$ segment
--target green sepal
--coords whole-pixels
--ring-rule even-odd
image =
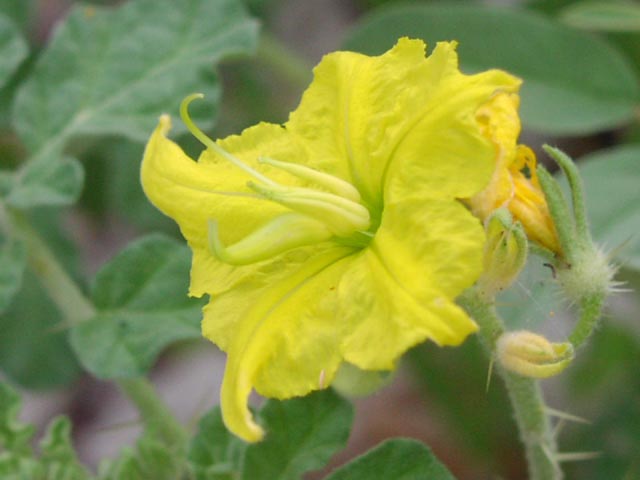
[[[560,240],[563,258],[556,262],[556,272],[558,280],[569,300],[580,306],[580,317],[569,337],[569,341],[576,349],[586,341],[595,329],[600,318],[605,299],[615,286],[613,279],[616,269],[609,263],[609,259],[593,242],[589,229],[583,184],[578,170],[573,161],[566,154],[545,144],[544,149],[559,164],[569,183],[573,207],[570,212],[559,184],[543,166],[538,165],[538,177],[548,203],[550,212]]]
[[[589,230],[583,182],[577,167],[570,157],[560,150],[545,144],[542,148],[560,167],[569,181],[572,199],[573,214],[575,222],[576,232],[580,241],[587,243],[591,243],[591,238]]]
[[[538,163],[537,170],[538,178],[548,204],[550,214],[557,232],[562,252],[562,256],[570,263],[574,257],[576,234],[575,224],[568,205],[560,187],[557,182],[544,166]]]

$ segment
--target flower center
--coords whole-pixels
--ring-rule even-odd
[[[278,216],[233,245],[225,246],[219,238],[217,220],[209,220],[209,242],[212,253],[221,261],[235,265],[246,265],[270,258],[291,249],[330,240],[343,244],[361,247],[367,244],[374,235],[369,232],[371,221],[369,210],[362,205],[359,191],[349,182],[329,174],[317,171],[304,165],[281,161],[268,157],[258,157],[258,163],[269,165],[318,186],[322,189],[282,185],[262,174],[219,146],[197,127],[188,114],[188,105],[197,98],[202,98],[203,94],[192,94],[183,100],[180,107],[180,114],[189,131],[207,147],[247,173],[252,179],[246,185],[255,193],[255,197],[274,202],[286,207],[291,211]]]

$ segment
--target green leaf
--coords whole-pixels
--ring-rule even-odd
[[[100,378],[117,378],[137,376],[145,373],[151,366],[162,349],[177,340],[201,338],[200,325],[202,300],[192,299],[187,296],[190,266],[190,251],[184,244],[160,235],[151,235],[132,243],[100,270],[96,277],[92,292],[92,299],[98,313],[95,317],[73,328],[71,336],[71,344],[85,368]]]
[[[521,111],[524,125],[540,131],[555,134],[584,134],[617,126],[632,119],[640,94],[638,80],[626,59],[604,41],[589,34],[569,29],[534,13],[515,9],[502,9],[468,5],[420,5],[386,8],[370,16],[354,29],[346,43],[347,48],[369,54],[380,54],[392,46],[400,36],[420,37],[432,46],[440,40],[458,40],[461,68],[468,73],[495,67],[505,69],[523,79]]]
[[[283,401],[269,400],[258,414],[268,434],[263,441],[247,446],[243,467],[242,480],[298,480],[305,472],[320,469],[327,463],[333,454],[344,447],[347,442],[353,417],[353,409],[350,403],[329,389],[317,392],[304,397]]]
[[[196,480],[235,480],[239,478],[240,466],[240,461],[247,445],[230,433],[226,428],[223,422],[220,407],[217,406],[200,419],[198,432],[191,441],[188,457],[193,469]]]
[[[638,192],[640,183],[640,145],[627,145],[591,154],[581,158],[578,165],[585,184],[585,191],[588,214],[594,238],[608,251],[614,251],[625,268],[640,270],[640,205]]]
[[[5,171],[0,170],[0,198],[4,198],[9,192],[13,186],[14,176],[13,172]]]
[[[28,48],[19,31],[10,19],[0,13],[0,88],[4,86],[18,66],[26,57],[28,53]]]
[[[71,426],[69,419],[65,417],[57,417],[50,423],[46,433],[41,442],[40,446],[42,451],[40,461],[42,466],[46,472],[44,478],[51,479],[78,480],[83,480],[91,478],[90,474],[79,462],[75,451],[72,445],[70,436]]]
[[[67,332],[61,328],[62,318],[56,307],[43,290],[34,274],[28,268],[24,276],[22,287],[4,313],[0,315],[0,367],[6,375],[20,385],[30,388],[44,389],[66,384],[76,379],[79,372],[79,367],[67,341]]]
[[[25,163],[16,174],[14,183],[6,199],[7,203],[17,208],[24,209],[45,205],[50,206],[63,206],[71,204],[77,199],[81,192],[84,180],[84,171],[82,165],[75,159],[68,157],[57,157],[41,157],[31,162]]]
[[[18,418],[21,408],[21,402],[17,393],[6,384],[0,382],[0,477],[4,480],[18,480],[36,478],[41,471],[38,464],[33,458],[33,452],[31,446],[31,441],[36,429],[31,425],[22,423]]]
[[[15,241],[8,241],[0,247],[0,314],[5,311],[19,290],[22,284],[22,280],[26,265],[27,260],[26,249],[22,243]]]
[[[0,453],[4,450],[11,452],[14,455],[30,455],[32,452],[30,445],[31,439],[35,431],[33,426],[22,423],[18,418],[21,408],[21,403],[20,398],[16,392],[5,383],[0,383]]]
[[[144,435],[137,443],[135,449],[127,449],[123,451],[118,459],[107,466],[103,466],[98,476],[98,480],[174,480],[188,477],[183,476],[186,466],[183,455],[179,452],[172,451],[161,443]]]
[[[9,17],[16,25],[21,27],[25,30],[28,30],[28,23],[34,12],[38,0],[0,0],[0,12]]]
[[[571,26],[589,30],[609,32],[640,32],[640,4],[629,2],[619,2],[611,1],[586,1],[573,4],[567,7],[560,12],[560,19],[565,23]]]
[[[4,384],[0,383],[0,477],[4,480],[40,479],[73,480],[88,480],[92,478],[88,471],[78,462],[76,454],[71,442],[70,431],[71,425],[67,417],[57,417],[50,423],[44,436],[40,443],[41,456],[37,460],[30,445],[35,430],[34,426],[22,423],[18,420],[21,404],[19,397],[16,392]]]
[[[206,91],[208,103],[201,104],[200,119],[203,111],[210,118],[220,89],[211,67],[223,57],[250,52],[255,47],[258,26],[245,15],[242,5],[237,0],[133,0],[116,9],[76,5],[66,20],[57,30],[48,48],[39,59],[29,79],[18,92],[14,108],[15,128],[35,157],[47,157],[60,153],[69,138],[82,134],[88,135],[120,134],[136,140],[145,140],[153,129],[161,112],[174,111],[183,97],[195,91]]]
[[[406,439],[392,439],[384,442],[348,464],[340,468],[324,479],[327,480],[369,480],[374,478],[400,480],[455,480],[452,474],[437,459],[427,447],[418,441]]]

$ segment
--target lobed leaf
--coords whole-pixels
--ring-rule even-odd
[[[306,472],[320,469],[327,463],[333,454],[344,447],[347,442],[353,418],[353,409],[350,403],[329,389],[310,394],[304,397],[281,401],[271,400],[267,402],[260,412],[259,417],[264,425],[267,435],[263,441],[248,446],[245,454],[241,479],[246,480],[297,480]]]
[[[199,429],[190,446],[189,460],[197,480],[298,480],[307,472],[322,468],[335,452],[344,447],[348,438],[353,416],[352,405],[331,390],[325,390],[302,397],[283,401],[271,399],[266,402],[258,415],[267,432],[265,439],[255,444],[247,444],[231,434],[225,427],[219,407],[215,408],[202,418]]]
[[[324,480],[369,480],[374,478],[400,480],[456,480],[446,467],[442,465],[427,447],[418,441],[406,439],[393,439],[384,442],[348,464],[333,472]]]
[[[193,91],[205,90],[208,103],[203,105],[209,119],[219,92],[218,82],[211,69],[212,64],[229,55],[252,52],[256,41],[257,25],[245,15],[241,2],[233,0],[133,0],[116,9],[103,7],[76,5],[67,18],[57,29],[47,49],[38,60],[30,77],[19,89],[14,107],[15,128],[35,158],[57,156],[69,139],[80,134],[120,134],[136,140],[144,140],[152,130],[160,113],[175,109],[182,98]]]
[[[618,126],[632,119],[640,96],[638,79],[628,61],[605,41],[585,33],[569,29],[540,15],[517,9],[504,9],[470,5],[409,5],[385,8],[370,16],[354,29],[345,44],[347,48],[369,54],[379,54],[391,47],[399,36],[422,37],[431,47],[439,40],[458,40],[461,68],[469,73],[494,68],[502,68],[524,79],[521,95],[521,112],[524,125],[543,132],[559,135],[580,133],[584,134]]]
[[[91,296],[97,312],[95,317],[73,328],[71,334],[71,344],[82,364],[95,375],[101,378],[117,378],[141,375],[149,369],[162,349],[178,340],[201,338],[200,325],[202,300],[192,299],[187,296],[190,265],[190,253],[185,245],[162,235],[151,235],[130,244],[97,273]]]
[[[68,418],[64,417],[56,417],[49,425],[47,431],[40,444],[41,450],[40,464],[44,472],[42,478],[53,479],[76,480],[88,480],[92,477],[84,466],[79,462],[75,451],[71,442],[71,424]]]
[[[21,409],[21,403],[20,398],[16,392],[5,383],[0,383],[0,453],[4,450],[19,455],[30,455],[32,452],[30,445],[31,439],[36,429],[32,426],[21,422],[18,417]]]

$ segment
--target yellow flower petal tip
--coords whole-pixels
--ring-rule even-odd
[[[438,43],[428,58],[424,41],[403,38],[387,53],[373,57],[346,51],[328,54],[314,70],[314,79],[285,126],[261,123],[220,141],[209,139],[189,117],[188,107],[199,95],[188,96],[179,108],[186,127],[207,147],[195,161],[166,136],[170,128],[170,118],[163,115],[145,150],[141,174],[143,189],[153,204],[177,222],[193,253],[190,295],[210,295],[202,324],[203,334],[228,354],[222,393],[222,410],[227,427],[246,441],[258,441],[263,434],[246,405],[252,389],[267,397],[290,398],[329,386],[343,362],[365,371],[391,370],[405,350],[428,339],[440,345],[458,345],[478,327],[455,302],[456,297],[477,280],[482,270],[485,235],[481,224],[458,199],[472,197],[486,187],[495,168],[495,145],[485,126],[495,124],[493,109],[479,115],[498,95],[516,95],[521,80],[497,69],[466,76],[459,71],[455,43]]]

